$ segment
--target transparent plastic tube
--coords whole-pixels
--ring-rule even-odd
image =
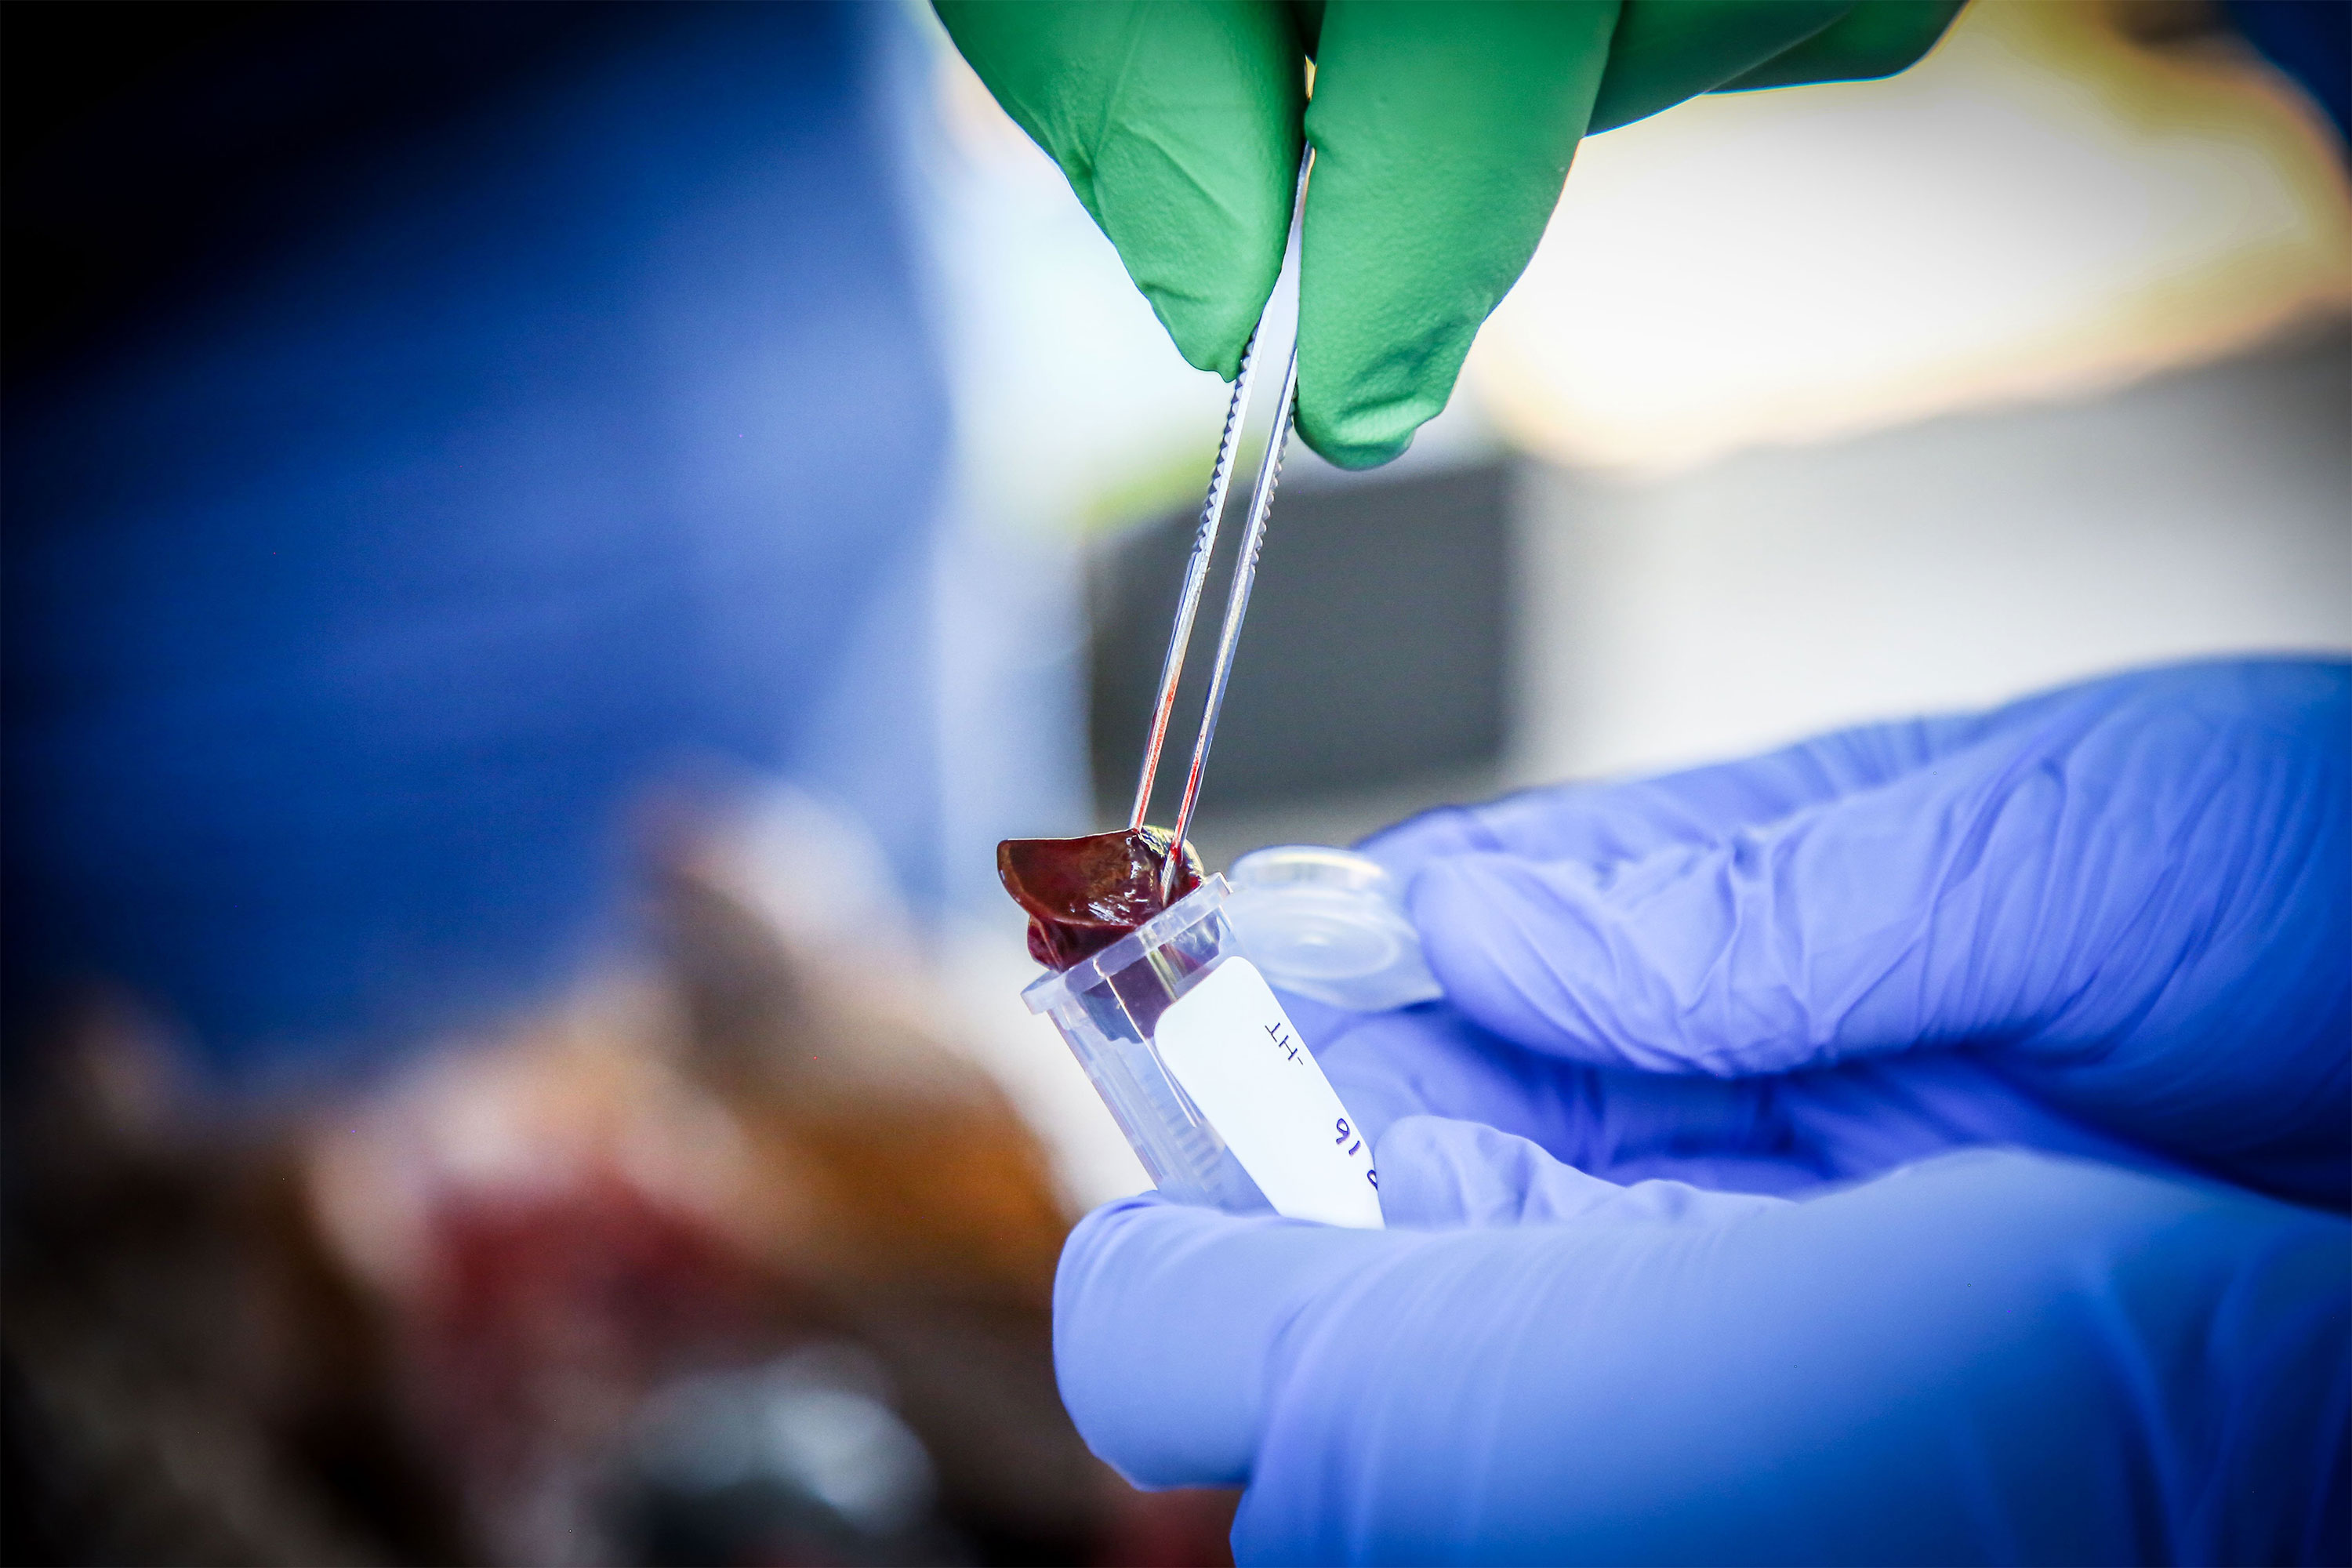
[[[1377,1229],[1382,1224],[1371,1152],[1228,919],[1229,884],[1213,874],[1199,889],[1103,951],[1033,984],[1023,994],[1031,1009],[1051,1016],[1161,1193],[1178,1201],[1243,1214],[1272,1212],[1339,1225]]]
[[[1241,1214],[1272,1212],[1270,1202],[1218,1131],[1164,1063],[1154,1042],[1157,1026],[1165,1013],[1236,949],[1223,908],[1230,891],[1223,877],[1212,875],[1202,887],[1118,942],[1062,972],[1047,974],[1024,991],[1024,1002],[1054,1021],[1160,1192],[1178,1201]]]

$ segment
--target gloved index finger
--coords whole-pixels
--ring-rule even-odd
[[[1278,274],[1286,240],[1302,138],[1304,55],[1287,7],[1264,0],[1218,4],[1211,0],[935,0],[935,8],[959,49],[1001,104],[1058,163],[1189,363],[1231,378]]]
[[[1775,1191],[1816,1184],[1839,1173],[1824,1165],[1789,1115],[1793,1101],[1757,1081],[1615,1072],[1512,1046],[1441,1005],[1360,1017],[1356,1025],[1328,1040],[1314,1039],[1317,1056],[1358,1127],[1378,1141],[1403,1119],[1425,1114],[1473,1121],[1528,1139],[1559,1159],[1615,1181],[1621,1167],[1704,1173],[1710,1185]],[[1388,1209],[1389,1177],[1382,1166],[1383,1210]]]
[[[1706,1191],[1680,1181],[1651,1179],[1622,1185],[1563,1163],[1536,1142],[1478,1122],[1423,1114],[1400,1120],[1379,1140],[1383,1204],[1390,1224],[1402,1228],[1433,1229],[1594,1221],[1620,1225],[1695,1226],[1728,1223],[1785,1205],[1788,1199],[1764,1194]]]
[[[2054,1103],[2111,1131],[2297,1193],[2341,1180],[2352,1079],[2342,1041],[2352,1008],[2340,959],[2352,912],[2344,879],[2352,679],[2339,667],[2252,661],[2148,673],[2054,694],[1985,726],[1975,747],[1879,786],[1695,845],[1609,866],[1471,854],[1433,862],[1413,883],[1410,905],[1432,968],[1455,1007],[1507,1040],[1584,1061],[1663,1072],[1775,1073],[1926,1047],[1975,1046]]]
[[[1636,858],[1675,846],[1712,842],[1727,832],[1780,819],[1811,805],[1883,784],[1974,741],[2000,716],[1958,715],[1860,726],[1817,736],[1771,752],[1645,779],[1539,787],[1479,805],[1439,807],[1378,833],[1357,846],[1407,881],[1431,860],[1465,853],[1506,853],[1538,860],[1577,860],[1595,865]]]

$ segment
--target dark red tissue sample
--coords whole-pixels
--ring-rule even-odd
[[[1163,899],[1160,888],[1174,837],[1165,829],[1148,827],[1070,838],[1001,841],[998,850],[999,876],[1014,900],[1029,913],[1028,947],[1035,960],[1059,972],[1111,944],[1202,885],[1204,877],[1198,854],[1187,844],[1170,897]]]

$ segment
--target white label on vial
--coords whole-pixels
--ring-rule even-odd
[[[1227,1143],[1278,1214],[1358,1228],[1383,1228],[1371,1151],[1259,972],[1247,959],[1231,955],[1168,1010],[1160,1020],[1155,1041],[1167,1068]]]

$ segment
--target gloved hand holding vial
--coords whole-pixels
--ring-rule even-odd
[[[1772,754],[1652,781],[1546,791],[1417,819],[1367,846],[1400,875],[1446,1000],[1381,1014],[1310,1013],[1331,1079],[1374,1131],[1388,1229],[1377,1237],[1133,1197],[1096,1211],[1066,1247],[1055,1292],[1056,1366],[1064,1395],[1091,1447],[1139,1485],[1248,1485],[1234,1536],[1239,1562],[2343,1562],[2352,1548],[2352,666],[2251,660],[2146,672],[1968,715],[1843,731]]]
[[[1010,7],[937,0],[955,40],[1011,113],[1057,159],[1190,361],[1234,376],[1234,391],[1126,833],[1003,846],[999,864],[1050,973],[1027,995],[1054,1017],[1161,1188],[1089,1215],[1066,1247],[1055,1287],[1055,1364],[1064,1397],[1092,1448],[1139,1487],[1244,1485],[1234,1556],[1246,1562],[2346,1562],[2352,1550],[2352,668],[2273,660],[2155,671],[2043,695],[1994,712],[1867,728],[1672,778],[1546,791],[1413,820],[1364,847],[1269,849],[1207,876],[1185,844],[1294,407],[1312,445],[1343,467],[1384,462],[1443,405],[1471,335],[1533,250],[1577,138],[1704,90],[1899,69],[1949,20],[1944,4],[1115,5]],[[1175,826],[1146,827],[1154,773],[1260,347],[1249,325],[1276,279],[1279,192],[1302,122],[1329,167],[1301,310],[1308,377],[1292,351]],[[1319,68],[1312,110],[1294,72],[1302,41]]]

